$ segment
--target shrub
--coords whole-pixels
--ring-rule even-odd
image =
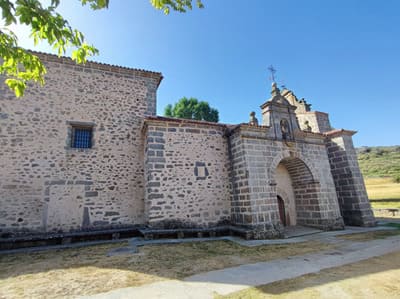
[[[379,148],[377,148],[375,154],[377,156],[381,156],[385,153],[384,150],[383,150]]]

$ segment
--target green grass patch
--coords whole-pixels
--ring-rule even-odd
[[[366,178],[365,183],[367,191],[371,204],[374,209],[379,209],[400,208],[400,184],[393,182],[391,178]]]
[[[364,178],[367,191],[373,209],[381,209],[400,208],[400,146],[392,146],[390,147],[363,147],[357,149],[358,159],[359,166]]]
[[[399,235],[400,235],[400,230],[384,230],[382,231],[375,231],[363,233],[358,233],[339,236],[337,238],[345,240],[357,241],[361,242],[365,241],[369,241],[377,239],[384,239],[388,237]]]
[[[382,226],[392,227],[396,228],[400,230],[400,223],[387,223],[384,225]]]
[[[393,182],[400,183],[400,146],[392,146],[390,147],[363,147],[357,149],[358,159],[359,165],[364,178],[385,177],[391,178]]]

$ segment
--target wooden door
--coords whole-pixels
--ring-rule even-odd
[[[285,205],[283,199],[278,195],[277,197],[279,212],[281,222],[284,226],[288,225],[286,224],[286,220]]]

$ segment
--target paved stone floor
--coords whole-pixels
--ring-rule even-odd
[[[362,242],[356,242],[334,238],[338,235],[360,232],[365,232],[384,229],[383,227],[373,228],[365,228],[348,227],[344,231],[314,233],[299,237],[277,240],[266,240],[248,241],[230,237],[226,238],[246,246],[255,246],[263,244],[293,243],[310,240],[318,240],[329,243],[334,243],[339,247],[335,249],[322,252],[251,264],[198,274],[187,278],[183,281],[173,280],[158,282],[138,287],[118,289],[106,293],[80,298],[175,298],[214,298],[215,293],[224,295],[253,286],[265,284],[285,279],[297,277],[305,274],[314,273],[324,269],[340,266],[393,252],[400,251],[400,236],[389,237],[385,239]],[[130,245],[134,247],[145,245],[144,240],[133,240]],[[151,243],[160,242],[160,240],[145,241]],[[168,243],[173,241],[161,240]],[[172,240],[177,243],[180,240]]]
[[[304,236],[319,233],[324,232],[321,230],[309,227],[299,226],[287,226],[289,227],[285,227],[285,233],[284,231],[285,237],[286,238],[290,238]]]

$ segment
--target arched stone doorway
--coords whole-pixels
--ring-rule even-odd
[[[276,168],[275,172],[276,192],[276,196],[282,199],[281,203],[277,202],[279,212],[283,209],[278,206],[283,204],[285,216],[281,222],[284,225],[298,225],[319,226],[321,219],[321,212],[319,199],[320,187],[319,182],[315,180],[314,176],[308,166],[299,158],[295,157],[283,158]]]
[[[285,223],[280,222],[286,226],[291,226],[296,225],[297,220],[296,211],[295,198],[291,176],[287,169],[284,165],[280,163],[277,167],[275,173],[275,179],[277,186],[276,191],[277,197],[281,198],[284,204],[285,212]]]

